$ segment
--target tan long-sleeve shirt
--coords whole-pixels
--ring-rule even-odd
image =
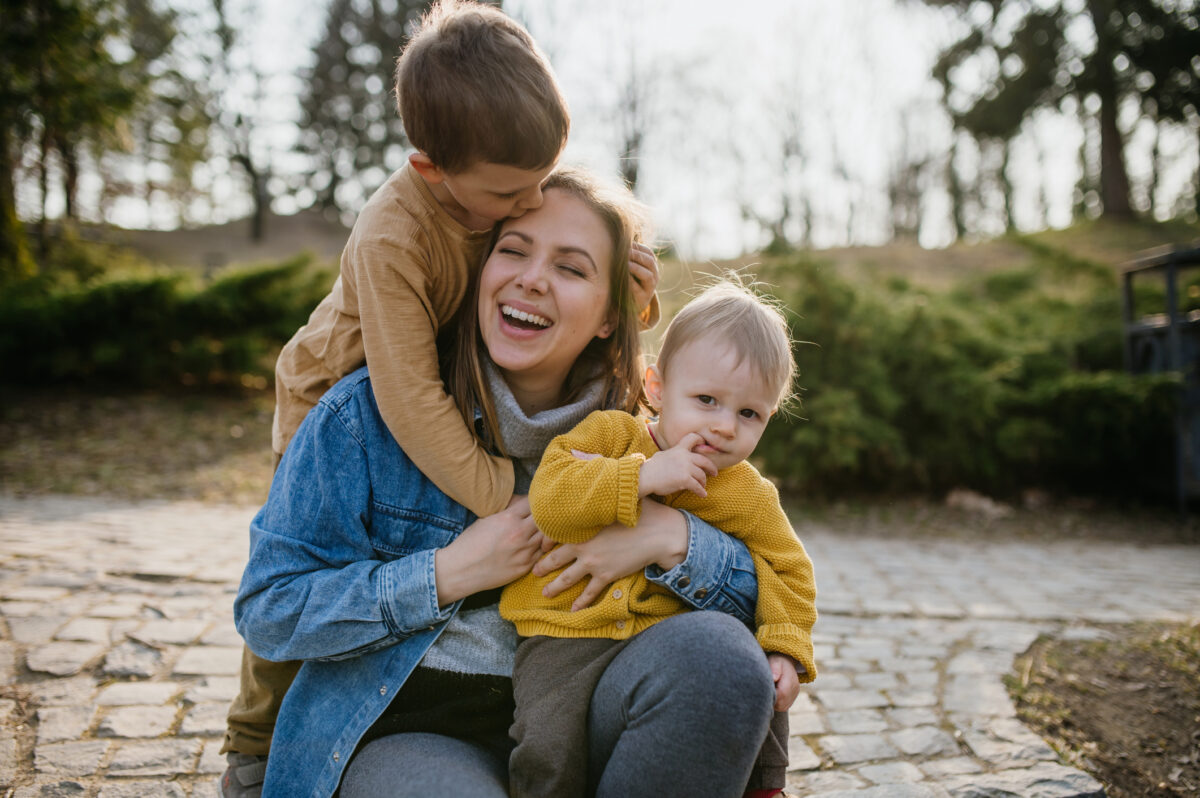
[[[445,389],[439,373],[436,340],[439,329],[453,317],[477,272],[489,233],[468,231],[443,208],[411,165],[407,164],[380,187],[360,213],[341,258],[340,274],[332,289],[281,352],[276,367],[276,404],[272,440],[274,452],[281,455],[306,414],[336,381],[366,362],[369,366],[375,398],[387,428],[417,467],[447,494],[481,517],[505,508],[513,492],[513,468],[507,459],[491,456],[477,442]]]

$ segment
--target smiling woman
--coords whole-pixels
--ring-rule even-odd
[[[282,457],[268,501],[251,525],[251,553],[233,611],[238,628],[256,654],[274,661],[304,661],[281,706],[267,766],[263,795],[507,797],[516,629],[498,614],[499,588],[534,569],[564,567],[573,576],[561,588],[638,573],[696,610],[656,626],[613,660],[591,703],[597,722],[588,751],[598,796],[673,793],[740,796],[772,713],[771,673],[746,624],[753,622],[756,588],[753,561],[745,545],[687,513],[651,502],[636,527],[618,526],[565,553],[562,546],[542,561],[543,541],[523,495],[491,517],[475,518],[418,470],[383,424],[365,368],[337,382],[306,418]],[[513,458],[517,493],[525,493],[548,442],[599,408],[633,410],[642,394],[630,265],[640,218],[629,191],[603,190],[585,173],[562,169],[546,181],[544,204],[500,225],[458,324],[446,385],[484,444]],[[682,750],[663,743],[689,740]]]

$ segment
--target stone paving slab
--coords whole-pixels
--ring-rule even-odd
[[[1119,544],[1088,541],[1043,543],[885,540],[840,535],[835,529],[812,525],[798,529],[816,565],[821,617],[814,632],[820,674],[793,706],[789,790],[796,795],[870,797],[1023,795],[1063,798],[1104,794],[1096,780],[1063,764],[1043,741],[1020,723],[1000,679],[1040,633],[1094,636],[1094,624],[1154,619],[1185,620],[1200,618],[1200,547]],[[256,508],[176,502],[127,503],[72,497],[17,498],[0,493],[0,796],[211,796],[223,762],[218,755],[226,705],[237,690],[238,639],[232,627],[231,604],[247,550],[247,525]]]

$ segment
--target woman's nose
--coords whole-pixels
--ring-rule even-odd
[[[532,258],[517,276],[517,284],[524,289],[544,294],[547,289],[547,268],[538,258]]]

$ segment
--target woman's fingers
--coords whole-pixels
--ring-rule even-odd
[[[543,595],[547,598],[552,598],[558,595],[578,582],[582,576],[578,567],[574,565],[565,568],[549,583],[543,587]]]
[[[564,544],[555,548],[539,560],[533,568],[533,575],[541,577],[575,561],[577,557],[574,546],[570,544]],[[557,594],[547,594],[551,597]]]
[[[606,586],[600,579],[591,578],[586,584],[580,594],[574,601],[571,606],[572,611],[578,611],[586,608],[592,605],[599,596]]]

